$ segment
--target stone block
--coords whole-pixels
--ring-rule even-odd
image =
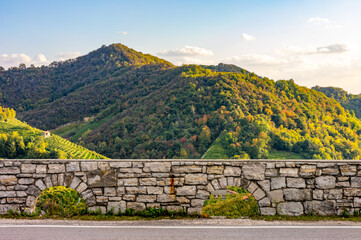
[[[259,188],[253,193],[253,197],[254,196],[256,200],[259,200],[265,197],[266,195],[264,191]]]
[[[78,185],[82,182],[78,177],[74,177],[70,185],[69,184],[69,188],[76,189]]]
[[[284,201],[284,197],[283,192],[282,190],[276,190],[268,192],[269,197],[271,201],[272,202],[277,203],[282,202]]]
[[[321,189],[328,189],[335,188],[336,182],[336,178],[332,176],[319,176],[321,177],[316,177],[316,188]]]
[[[16,174],[20,173],[20,169],[17,167],[4,167],[0,168],[0,175],[9,174]]]
[[[264,198],[258,201],[258,205],[261,207],[267,207],[271,206],[271,203],[268,197],[264,197]]]
[[[80,163],[81,167],[81,170],[87,172],[96,171],[97,169],[97,163],[96,161],[92,162],[94,161],[87,161],[85,162],[86,161]]]
[[[250,163],[252,164],[247,164],[243,165],[242,169],[243,177],[249,180],[264,180],[265,178],[265,165],[261,163]]]
[[[202,167],[194,165],[190,166],[172,166],[172,173],[201,173],[202,171]]]
[[[187,174],[185,177],[185,184],[192,184],[190,185],[197,184],[203,184],[203,185],[207,184],[207,175],[205,174]]]
[[[126,193],[129,194],[146,194],[147,192],[147,188],[145,187],[126,187],[125,190],[126,188]]]
[[[271,207],[261,207],[260,210],[261,215],[272,216],[276,214],[276,209]]]
[[[172,202],[176,201],[176,197],[175,195],[161,194],[162,195],[157,195],[157,202],[163,203],[166,202]]]
[[[38,179],[35,183],[36,188],[37,187],[42,191],[46,189],[46,186],[43,181],[39,179],[39,181]]]
[[[146,172],[159,172],[170,173],[171,165],[171,163],[169,162],[146,162],[144,165],[143,171]]]
[[[105,188],[104,189],[104,196],[111,196],[109,197],[113,196],[116,196],[116,188],[114,187],[107,187]]]
[[[186,203],[190,203],[190,200],[187,198],[183,196],[181,197],[176,197],[176,201],[183,204]]]
[[[361,177],[351,177],[351,187],[361,187]]]
[[[241,175],[241,168],[237,167],[226,166],[224,170],[224,176],[229,176],[240,177]]]
[[[283,191],[285,200],[288,201],[301,201],[312,200],[312,194],[311,189],[284,189]]]
[[[65,171],[65,165],[63,164],[48,164],[48,173],[64,173]]]
[[[361,207],[361,197],[355,197],[354,200],[354,206],[355,208],[360,207]]]
[[[183,186],[181,187],[177,187],[176,190],[176,194],[179,196],[191,195],[194,196],[196,195],[196,186]]]
[[[66,165],[66,171],[69,172],[79,172],[80,170],[80,166],[79,162],[71,162],[67,164]]]
[[[223,174],[224,166],[220,165],[222,166],[208,166],[207,169],[207,173],[210,174],[214,174],[219,175]]]
[[[324,198],[327,200],[331,200],[342,199],[343,195],[343,193],[342,189],[330,189],[328,190],[324,190]]]
[[[313,190],[313,199],[316,200],[323,200],[323,190]]]
[[[36,164],[25,164],[25,163],[21,165],[20,170],[21,168],[21,173],[35,173],[36,168]]]
[[[123,179],[123,185],[126,186],[138,186],[138,178],[126,178],[128,179]]]
[[[36,173],[39,174],[43,174],[47,173],[47,166],[45,165],[37,165],[36,168]]]
[[[110,167],[115,168],[128,168],[132,167],[132,163],[130,162],[124,162],[120,161],[118,162],[109,162]]]
[[[153,194],[158,195],[163,193],[163,187],[149,187],[151,186],[147,187],[147,193],[149,194]]]
[[[290,177],[298,177],[298,170],[299,172],[298,168],[280,168],[279,172],[281,177],[283,176]]]
[[[257,182],[260,187],[261,185],[261,188],[265,191],[270,191],[270,180],[262,180],[264,181],[259,181]]]
[[[287,187],[286,186],[286,182],[285,177],[273,177],[275,178],[271,178],[271,190],[279,189]]]
[[[96,187],[115,187],[117,184],[116,170],[113,169],[109,171],[103,171],[99,170],[88,172],[87,175],[88,183],[89,187],[93,188]],[[81,163],[81,167],[83,170],[83,165],[82,165],[84,162]]]
[[[140,178],[139,181],[140,185],[143,186],[156,186],[157,182],[157,179],[155,178]]]
[[[338,175],[339,171],[337,167],[332,167],[334,168],[326,168],[322,169],[322,175]]]
[[[203,199],[207,199],[210,194],[210,192],[203,190],[198,190],[196,196],[196,198]]]
[[[108,171],[110,170],[110,166],[108,162],[98,162],[98,169],[102,171]]]
[[[204,203],[204,200],[202,199],[192,199],[191,202],[191,206],[194,207],[198,207],[202,208]]]
[[[336,214],[336,206],[335,201],[308,201],[304,203],[305,210],[305,214],[310,214],[312,213],[316,215],[327,216]]]
[[[345,188],[344,191],[344,196],[349,197],[360,197],[361,195],[361,189],[359,188]]]
[[[292,188],[306,188],[306,184],[304,179],[302,178],[287,178],[287,187]]]
[[[266,169],[265,174],[266,177],[276,177],[278,174],[278,170],[276,169]]]
[[[300,168],[300,169],[299,173],[301,177],[311,177],[315,175],[316,170],[316,166],[314,165],[302,165]]]
[[[298,202],[282,202],[277,205],[277,210],[278,214],[282,215],[291,216],[298,216],[303,215],[304,212],[303,211],[304,209],[302,203]]]
[[[344,176],[352,176],[356,175],[357,170],[355,165],[343,165],[345,166],[340,166],[341,175]]]
[[[76,189],[77,192],[81,193],[87,189],[87,185],[83,182],[81,183],[80,183],[78,187]]]
[[[11,197],[16,197],[17,195],[16,196],[16,191],[0,191],[0,198]]]
[[[139,202],[143,202],[152,203],[156,201],[156,195],[138,195],[136,201]]]
[[[18,178],[14,175],[0,175],[0,184],[4,185],[5,186],[16,185],[18,181]]]

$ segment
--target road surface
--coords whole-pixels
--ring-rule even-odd
[[[231,220],[227,219],[221,220],[204,219],[190,220],[171,220],[149,221],[127,221],[111,222],[44,220],[14,220],[0,219],[0,239],[8,240],[17,239],[46,240],[68,240],[72,239],[81,240],[100,240],[105,239],[110,240],[117,239],[136,240],[155,239],[159,240],[168,239],[206,240],[217,239],[297,239],[361,239],[361,223],[343,222],[274,222],[257,221],[244,219]]]

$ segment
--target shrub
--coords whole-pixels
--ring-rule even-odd
[[[212,194],[209,199],[205,201],[204,205],[202,209],[202,216],[225,216],[231,218],[236,218],[244,216],[254,216],[258,214],[258,206],[257,202],[253,196],[247,191],[245,189],[232,186],[227,188],[230,190],[236,192],[236,194],[226,194],[225,198],[221,197],[215,198]]]
[[[55,187],[51,187],[44,190],[40,195],[37,202],[37,211],[44,211],[48,215],[56,215],[64,217],[70,217],[76,215],[81,215],[87,213],[87,205],[83,199],[78,192],[73,189],[62,186],[57,186]]]

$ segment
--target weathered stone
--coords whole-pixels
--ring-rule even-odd
[[[161,194],[162,195],[157,195],[157,202],[172,202],[176,201],[176,199],[175,195]]]
[[[38,190],[40,189],[36,187],[32,185],[33,186],[30,186],[26,192],[28,195],[36,196],[37,197],[40,193],[42,191]]]
[[[265,174],[266,177],[275,177],[279,174],[278,173],[277,169],[266,169]]]
[[[110,170],[110,166],[108,162],[98,162],[98,169],[102,171],[108,171]]]
[[[34,205],[36,198],[33,196],[28,196],[26,200],[26,206],[28,207],[32,207]]]
[[[258,201],[258,205],[261,207],[267,207],[271,206],[271,203],[268,197],[264,197],[264,198]]]
[[[77,192],[81,193],[85,190],[87,189],[87,185],[83,182],[81,183],[80,183],[78,187],[76,189]]]
[[[110,167],[115,168],[127,168],[132,167],[132,163],[130,162],[109,162]]]
[[[127,178],[129,179],[124,179],[123,182],[124,182],[124,186],[138,186],[138,178]]]
[[[16,174],[20,173],[20,169],[17,167],[4,167],[0,168],[0,175],[9,174]]]
[[[127,173],[140,174],[142,173],[142,169],[140,168],[119,168],[119,172],[122,173]]]
[[[16,197],[17,195],[16,196],[16,191],[0,191],[0,198],[9,197]]]
[[[181,197],[177,197],[176,200],[177,202],[185,204],[183,203],[190,203],[190,200],[187,198],[183,196]]]
[[[209,166],[211,167],[207,167],[207,173],[210,174],[215,174],[219,175],[223,174],[224,166]]]
[[[218,179],[219,183],[221,188],[226,188],[227,186],[227,179],[224,177],[222,177]]]
[[[354,200],[354,207],[361,207],[361,197],[355,197]]]
[[[5,214],[9,212],[10,210],[14,212],[19,212],[19,207],[18,205],[10,204],[1,204],[0,207],[0,214]]]
[[[132,202],[127,202],[127,207],[128,209],[131,208],[135,210],[136,211],[141,211],[146,209],[146,207],[144,203]]]
[[[351,165],[343,165],[345,166],[340,166],[341,175],[344,176],[352,176],[356,175],[357,170],[356,167],[357,166]]]
[[[316,170],[316,166],[314,165],[302,165],[300,169],[299,173],[301,177],[311,177],[315,175]]]
[[[271,178],[271,188],[272,190],[284,188],[286,187],[286,184],[285,177],[274,177],[276,178]]]
[[[258,200],[259,200],[266,196],[266,195],[263,190],[262,191],[259,187],[253,194],[253,195],[257,201]]]
[[[93,161],[95,162],[91,162],[90,161],[86,162],[82,162],[80,163],[81,167],[81,170],[87,172],[96,171],[97,169],[97,162]]]
[[[136,197],[135,195],[130,195],[128,194],[123,196],[123,200],[128,201],[135,201]]]
[[[336,183],[336,178],[332,176],[321,176],[316,178],[316,187],[319,189],[330,189],[335,187]]]
[[[313,190],[313,199],[316,200],[323,200],[323,190]]]
[[[201,207],[191,207],[187,208],[187,213],[191,215],[198,214],[200,214],[202,209]]]
[[[280,171],[280,175],[281,177],[283,176],[294,177],[298,177],[298,168],[280,168],[279,173]]]
[[[322,174],[325,175],[338,175],[339,171],[338,168],[325,168],[323,169],[322,170]]]
[[[163,188],[161,187],[149,187],[151,186],[147,187],[147,193],[150,194],[154,194],[158,195],[163,193]]]
[[[126,188],[126,193],[129,194],[146,194],[147,192],[147,188],[145,187],[126,187],[125,190]]]
[[[352,197],[357,196],[357,197],[361,196],[361,189],[359,188],[345,188],[344,191],[344,196],[348,197]]]
[[[310,214],[312,213],[316,215],[328,216],[329,215],[335,215],[336,211],[335,205],[336,205],[334,201],[308,201],[304,203],[305,210],[305,214]]]
[[[276,214],[276,209],[271,207],[261,207],[260,209],[261,215],[267,215],[272,216]]]
[[[118,187],[117,190],[117,196],[119,196],[125,194],[125,187]]]
[[[146,172],[162,172],[169,173],[171,168],[171,163],[169,162],[146,162],[144,165],[143,171]]]
[[[285,189],[283,190],[284,196],[286,201],[299,201],[312,200],[312,194],[311,189]]]
[[[262,181],[258,181],[258,183],[264,191],[270,191],[270,181],[268,180],[264,180]]]
[[[156,185],[157,181],[157,179],[155,178],[142,178],[138,180],[140,181],[139,182],[141,186],[152,186]]]
[[[116,172],[114,169],[109,171],[104,171],[98,170],[90,172],[87,174],[88,182],[89,187],[115,187],[117,184]],[[83,165],[81,165],[81,166],[83,170]],[[84,162],[80,163],[83,164],[83,163]]]
[[[184,186],[180,187],[177,187],[176,190],[176,194],[179,196],[190,195],[194,195],[192,196],[196,195],[196,186]]]
[[[317,167],[320,168],[330,167],[334,167],[335,165],[335,163],[330,163],[324,162],[322,163],[317,163]]]
[[[303,214],[303,205],[299,202],[284,202],[277,204],[277,210],[278,214],[282,215],[293,216],[299,216]]]
[[[276,190],[268,192],[269,197],[271,201],[272,202],[276,203],[283,202],[284,200],[283,195],[283,191],[281,190]]]
[[[172,169],[172,173],[201,173],[202,171],[202,167],[194,165],[190,166],[173,166]]]
[[[80,170],[80,166],[79,162],[71,162],[67,164],[66,165],[66,171],[69,172],[79,172]]]
[[[137,199],[135,200],[138,202],[143,202],[152,203],[156,201],[156,195],[138,195]]]
[[[325,199],[329,200],[342,199],[343,195],[343,193],[342,189],[329,189],[331,190],[326,190],[324,191],[324,195]]]
[[[35,173],[36,167],[36,165],[34,164],[22,164],[20,168],[21,169],[21,173]]]
[[[196,198],[203,199],[207,199],[210,194],[210,192],[203,190],[198,190],[196,196]]]
[[[0,184],[7,186],[18,184],[17,183],[18,180],[16,176],[12,175],[0,175]]]
[[[361,187],[361,177],[351,177],[351,187]]]
[[[241,176],[241,168],[237,167],[226,166],[224,170],[224,176],[233,176],[237,177]]]
[[[96,197],[96,201],[99,205],[99,203],[107,203],[109,201],[108,197],[102,196],[96,196],[95,199]]]
[[[81,181],[78,177],[74,177],[69,187],[69,188],[76,189],[76,188],[81,182]]]
[[[287,178],[287,187],[292,188],[306,188],[306,184],[304,179],[300,178]]]
[[[45,184],[47,188],[53,187],[53,186],[50,176],[47,176],[44,180]]]
[[[253,182],[251,182],[247,188],[247,190],[251,193],[255,192],[258,188],[258,185]]]
[[[187,174],[185,177],[185,184],[207,184],[207,175],[205,174]]]
[[[346,187],[350,187],[350,183],[348,181],[346,182],[338,182],[336,183],[336,187],[340,187],[345,188]]]
[[[254,163],[250,163],[252,164],[247,164],[243,165],[242,169],[243,177],[250,180],[264,180],[265,178],[265,166],[264,164]]]
[[[64,164],[49,164],[48,167],[48,173],[61,173],[65,172],[65,168]]]
[[[116,188],[114,187],[108,187],[104,188],[104,196],[116,196]]]
[[[194,207],[203,207],[204,200],[202,199],[192,199],[191,202],[191,206]]]
[[[108,212],[112,211],[116,214],[119,214],[117,213],[125,211],[126,207],[126,203],[123,201],[119,202],[108,202],[107,206],[107,210]]]
[[[36,165],[36,172],[35,170],[36,174],[45,174],[47,171],[47,166],[45,165]]]
[[[35,187],[36,186],[42,191],[46,189],[46,186],[43,182],[43,181],[39,179],[39,181],[38,179],[35,183]]]

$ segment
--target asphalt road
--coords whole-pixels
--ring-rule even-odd
[[[0,220],[0,239],[12,240],[13,239],[56,240],[60,239],[68,240],[73,239],[80,240],[85,239],[89,240],[116,239],[136,240],[153,239],[161,240],[166,239],[208,240],[213,239],[306,239],[361,239],[361,224],[342,222],[319,222],[312,223],[288,222],[269,222],[257,221],[221,220],[223,221],[201,220],[196,221],[190,220],[174,221],[170,220],[162,221],[110,222],[90,222],[68,221],[54,221]]]

